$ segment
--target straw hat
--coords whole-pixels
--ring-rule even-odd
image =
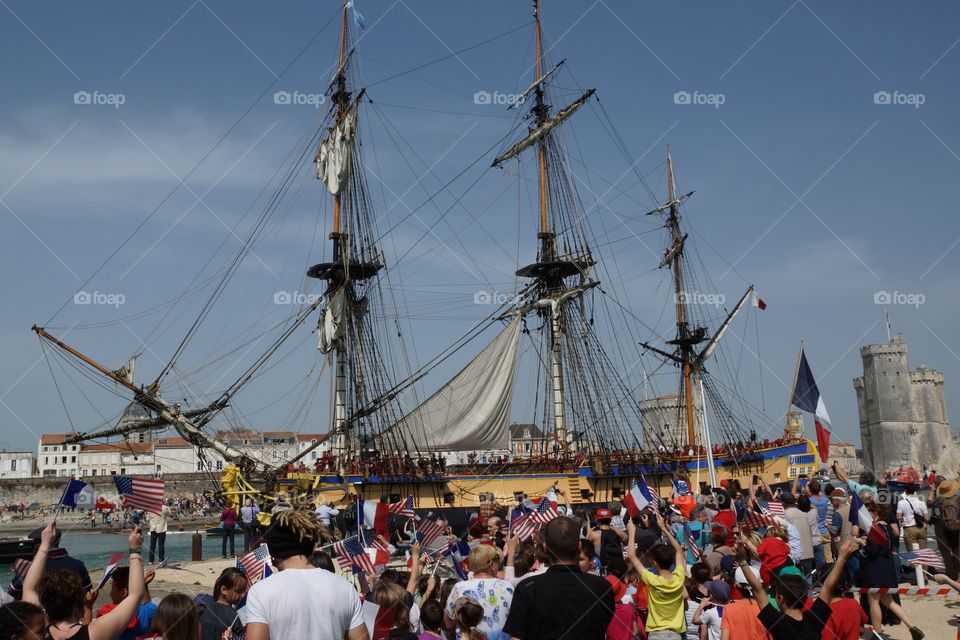
[[[943,480],[937,488],[937,496],[943,498],[950,498],[957,494],[959,488],[957,481],[951,480]]]

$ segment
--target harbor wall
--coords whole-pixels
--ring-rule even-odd
[[[42,478],[36,477],[24,479],[0,479],[0,505],[7,506],[23,504],[28,505],[34,504],[49,505],[58,503],[68,481],[66,477],[52,477]],[[219,488],[218,480],[205,473],[164,475],[163,479],[165,483],[165,492],[168,497],[191,496]],[[98,495],[102,495],[111,502],[116,501],[117,493],[112,477],[82,477],[84,482],[93,486]]]

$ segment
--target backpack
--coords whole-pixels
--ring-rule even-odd
[[[612,560],[616,558],[623,558],[623,544],[620,538],[615,531],[609,529],[605,530],[601,529],[600,546],[598,550],[598,554],[601,564],[606,568]]]
[[[941,519],[945,529],[951,531],[960,531],[960,496],[955,495],[949,498],[941,498]]]

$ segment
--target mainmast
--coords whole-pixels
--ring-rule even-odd
[[[706,329],[701,326],[690,332],[685,312],[686,297],[683,287],[682,255],[686,236],[680,233],[678,202],[675,195],[674,179],[671,154],[667,150],[667,174],[669,210],[667,225],[672,237],[672,246],[667,255],[671,259],[674,284],[677,334],[675,340],[668,342],[679,347],[681,362],[681,374],[680,397],[684,399],[686,415],[687,435],[687,446],[696,448],[696,414],[694,394],[698,387],[694,380],[696,373],[694,365],[694,346],[706,339]]]
[[[556,245],[556,234],[551,224],[555,212],[551,211],[549,186],[552,178],[549,160],[553,143],[549,134],[593,96],[594,90],[588,91],[570,105],[553,115],[547,102],[545,88],[547,79],[556,71],[556,67],[546,74],[543,73],[544,63],[543,38],[539,0],[534,0],[535,36],[535,79],[533,85],[534,103],[530,110],[532,124],[527,136],[493,161],[493,165],[498,166],[536,144],[538,184],[538,249],[537,262],[523,267],[516,272],[517,276],[534,279],[534,301],[523,309],[524,313],[536,309],[548,326],[550,386],[555,437],[559,446],[565,449],[571,442],[565,409],[564,384],[564,366],[562,351],[565,332],[563,314],[563,305],[597,283],[589,279],[589,270],[594,264],[585,246],[580,254],[561,256]],[[569,286],[564,279],[580,276],[580,284]]]
[[[353,283],[367,280],[375,276],[382,266],[376,259],[363,261],[352,255],[349,221],[343,209],[350,204],[350,197],[345,204],[343,194],[350,195],[352,158],[357,132],[356,112],[363,90],[354,99],[348,80],[349,11],[351,7],[349,0],[344,1],[338,52],[338,67],[329,87],[330,97],[334,107],[334,117],[326,138],[321,142],[316,158],[318,179],[324,181],[333,198],[333,222],[329,238],[332,243],[332,261],[314,265],[308,269],[307,276],[327,281],[326,297],[327,305],[319,320],[320,350],[325,353],[333,352],[334,366],[333,415],[330,430],[333,435],[333,451],[341,471],[351,452],[349,433],[347,385],[349,323],[354,299]]]

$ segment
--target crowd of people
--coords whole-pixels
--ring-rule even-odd
[[[691,494],[686,478],[676,476],[672,495],[637,502],[635,491],[622,501],[576,508],[561,488],[551,487],[535,502],[518,498],[516,505],[487,504],[469,519],[466,530],[423,538],[427,520],[394,529],[396,546],[378,534],[374,546],[392,556],[377,561],[376,571],[367,573],[333,561],[330,526],[339,511],[332,503],[308,509],[274,505],[269,526],[249,534],[249,545],[265,543],[269,569],[256,577],[230,566],[218,576],[212,592],[193,596],[173,592],[156,601],[149,594],[152,572],[145,572],[139,526],[128,537],[129,563],[111,575],[108,604],[94,610],[98,595],[81,563],[60,552],[58,531],[52,523],[43,530],[35,557],[12,600],[0,609],[0,637],[93,640],[149,638],[172,640],[346,638],[353,640],[530,640],[545,639],[674,640],[857,639],[865,629],[882,639],[885,625],[902,624],[913,640],[924,639],[923,620],[915,619],[889,590],[904,582],[902,555],[928,547],[927,528],[933,526],[944,566],[930,578],[957,589],[957,536],[960,529],[960,480],[938,478],[927,500],[912,485],[895,497],[867,471],[854,480],[836,468],[836,481],[802,480],[775,492],[756,476],[744,488],[736,481]],[[238,524],[255,519],[259,508],[248,500],[232,516]],[[372,539],[358,529],[359,541]]]

